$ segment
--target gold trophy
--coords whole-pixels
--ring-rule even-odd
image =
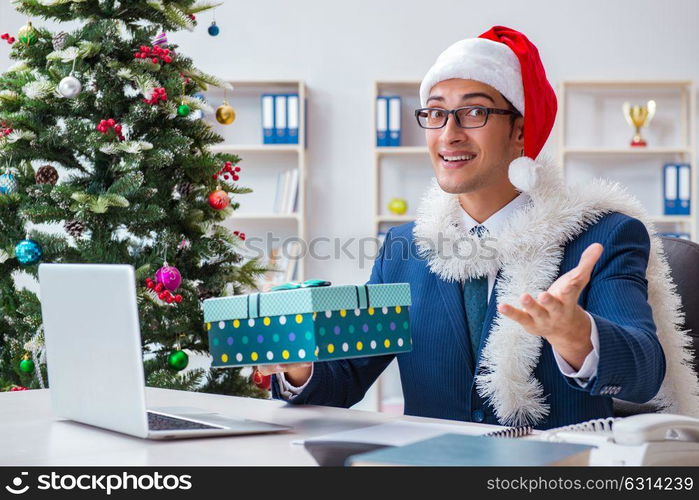
[[[656,109],[656,104],[654,100],[649,100],[646,105],[632,105],[628,102],[625,102],[622,107],[627,122],[636,130],[630,145],[633,147],[643,147],[647,146],[647,142],[641,137],[640,131],[642,127],[648,125],[654,116]]]

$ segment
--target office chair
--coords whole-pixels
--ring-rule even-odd
[[[685,317],[684,328],[689,329],[692,340],[693,358],[694,369],[699,373],[699,244],[685,239],[669,237],[661,237],[662,242],[671,272],[672,278],[677,287],[677,292],[680,296]],[[649,403],[639,404],[614,399],[614,410],[615,416],[627,416],[635,414],[656,412],[657,408]]]

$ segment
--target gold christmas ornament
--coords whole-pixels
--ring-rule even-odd
[[[216,118],[218,122],[224,125],[228,125],[234,122],[236,118],[236,113],[233,107],[232,108],[225,99],[223,104],[217,108],[216,113]]]
[[[36,29],[33,26],[31,22],[28,22],[25,26],[21,27],[18,33],[18,37],[19,41],[28,46],[35,44],[38,38]]]

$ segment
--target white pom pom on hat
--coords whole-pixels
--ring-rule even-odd
[[[534,189],[538,181],[539,175],[539,171],[542,167],[529,157],[522,156],[512,161],[509,166],[508,173],[509,180],[518,191],[523,192],[529,192]]]

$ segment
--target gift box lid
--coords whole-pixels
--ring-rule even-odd
[[[373,307],[378,308],[386,306],[411,306],[410,285],[407,283],[391,283],[389,284],[348,285],[302,288],[291,290],[267,292],[207,299],[203,302],[205,322],[295,314],[299,314],[322,311]]]

